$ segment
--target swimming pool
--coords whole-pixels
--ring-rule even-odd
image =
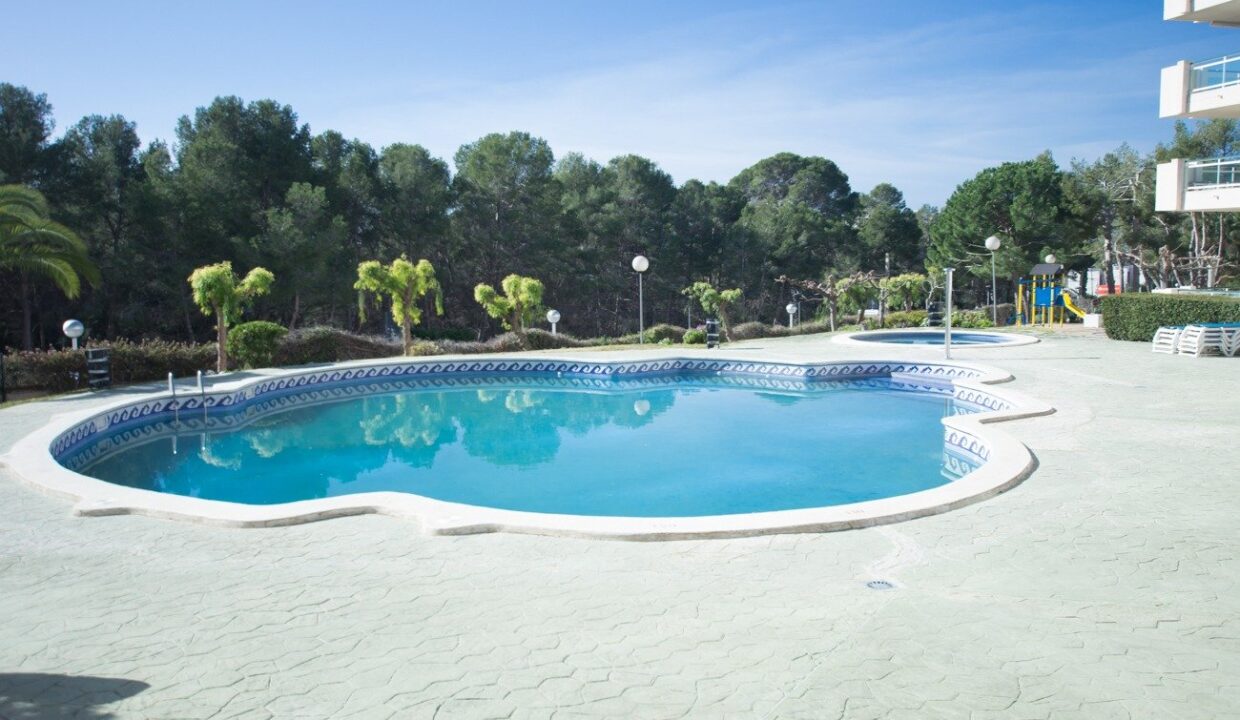
[[[666,358],[655,361],[597,362],[574,360],[413,360],[346,364],[224,384],[199,394],[184,388],[66,418],[19,441],[4,461],[34,485],[78,499],[78,515],[133,513],[245,526],[277,525],[372,511],[414,517],[426,532],[443,534],[502,530],[634,539],[660,539],[842,529],[943,511],[1000,492],[1026,476],[1033,462],[1025,447],[981,422],[1050,410],[984,387],[1007,375],[962,364],[886,361],[799,364],[726,359]]]
[[[466,376],[445,384],[397,382],[368,385],[365,393],[317,403],[310,399],[238,423],[231,417],[176,418],[100,436],[63,462],[85,475],[120,485],[211,500],[263,505],[381,491],[409,493],[450,502],[520,511],[598,516],[679,517],[761,512],[838,505],[902,495],[937,486],[981,464],[977,458],[945,445],[942,417],[982,410],[979,406],[955,399],[950,385],[913,384],[886,377],[817,382],[793,381],[754,383],[747,378],[683,375],[635,380]]]
[[[853,333],[837,337],[835,341],[849,344],[876,344],[943,346],[945,342],[945,331],[940,328],[879,330]],[[1038,342],[1038,339],[1030,336],[1010,333],[981,332],[973,330],[952,330],[952,346],[992,347],[1026,345]]]

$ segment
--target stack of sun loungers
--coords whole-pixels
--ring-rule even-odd
[[[1240,354],[1240,323],[1201,323],[1182,326],[1168,326],[1159,328],[1153,340],[1153,352],[1198,356],[1216,354],[1232,357]]]

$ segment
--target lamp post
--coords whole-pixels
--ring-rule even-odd
[[[991,252],[992,266],[992,321],[997,327],[997,290],[995,253],[1001,246],[1001,240],[997,235],[992,235],[985,240],[985,247]]]
[[[794,324],[794,318],[797,312],[797,305],[793,302],[791,302],[786,305],[785,309],[789,316],[789,328],[791,329]]]
[[[639,288],[639,344],[644,344],[644,304],[643,283],[642,279],[643,275],[649,268],[649,260],[643,255],[638,255],[633,258],[631,265],[632,269],[638,274]]]
[[[555,336],[557,333],[557,323],[560,321],[561,315],[556,309],[550,309],[546,314],[546,319],[551,325],[551,333]]]
[[[83,324],[79,320],[71,319],[64,322],[62,326],[62,331],[65,336],[71,339],[73,349],[77,350],[79,346],[79,339],[84,333],[85,329]]]

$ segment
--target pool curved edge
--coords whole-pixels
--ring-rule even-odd
[[[939,328],[930,329],[924,328],[897,328],[890,329],[858,331],[835,336],[832,341],[839,344],[874,348],[886,345],[895,345],[899,347],[917,349],[941,349],[941,344],[884,343],[880,338],[884,335],[912,335],[941,336],[943,331]],[[1003,342],[987,343],[959,344],[953,345],[953,349],[960,350],[1006,348],[1040,343],[1040,339],[1034,336],[1007,332],[996,332],[991,330],[957,329],[952,330],[961,334],[984,335],[1003,338]]]
[[[987,453],[985,464],[960,479],[916,493],[845,505],[742,514],[670,518],[606,517],[535,513],[453,503],[405,493],[389,492],[363,493],[272,505],[251,505],[168,494],[117,485],[76,473],[59,464],[52,448],[63,452],[74,436],[115,418],[145,417],[151,407],[166,408],[175,401],[188,412],[200,398],[175,399],[165,392],[58,415],[44,426],[19,439],[0,461],[26,484],[42,492],[74,501],[73,514],[92,517],[130,514],[231,527],[273,527],[362,514],[381,514],[411,519],[427,534],[456,535],[503,531],[531,534],[641,541],[741,537],[768,534],[835,531],[896,522],[945,512],[1000,494],[1028,477],[1037,465],[1027,447],[994,425],[1003,421],[1052,413],[1053,407],[1013,391],[991,387],[1013,379],[1006,371],[970,363],[898,360],[846,361],[810,363],[793,360],[758,361],[713,354],[628,361],[593,361],[575,357],[410,358],[344,363],[328,367],[292,369],[213,385],[203,400],[224,404],[255,397],[262,387],[300,387],[340,376],[411,373],[443,367],[485,364],[561,364],[598,375],[638,372],[652,366],[716,364],[724,372],[748,372],[787,376],[847,377],[883,371],[951,383],[957,396],[983,403],[994,410],[942,419],[950,442]]]

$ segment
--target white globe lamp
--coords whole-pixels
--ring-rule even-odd
[[[631,263],[632,269],[638,274],[639,294],[639,344],[644,344],[644,295],[642,278],[644,273],[648,270],[650,264],[648,258],[639,254],[633,258]]]
[[[73,349],[78,349],[79,338],[84,334],[85,330],[83,323],[75,319],[65,320],[62,326],[62,331],[65,336],[71,339]]]

